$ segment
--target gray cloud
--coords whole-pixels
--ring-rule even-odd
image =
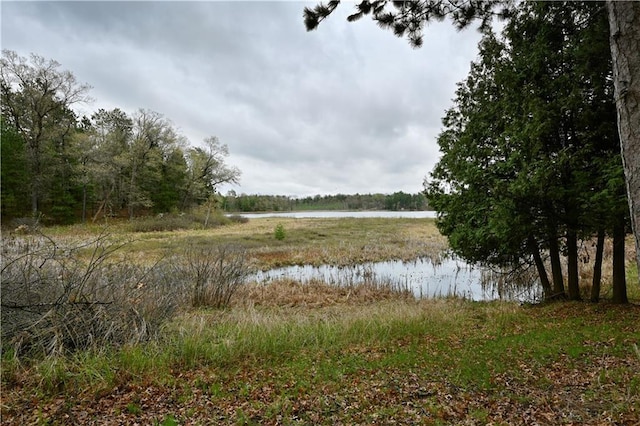
[[[241,186],[235,191],[250,193],[304,195],[335,193],[417,191],[438,157],[436,141],[441,117],[452,102],[456,82],[464,78],[475,55],[479,34],[473,30],[458,33],[448,23],[434,24],[426,31],[425,46],[417,51],[366,19],[351,25],[344,20],[351,11],[351,4],[344,4],[316,31],[307,34],[302,23],[302,9],[312,3],[290,2],[2,2],[2,46],[25,56],[32,52],[56,60],[82,80],[92,85],[95,104],[83,106],[88,114],[97,109],[118,107],[128,112],[145,107],[166,115],[194,145],[213,134],[230,147],[229,162],[242,170]]]

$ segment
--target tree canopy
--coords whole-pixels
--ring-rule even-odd
[[[228,147],[212,137],[206,139],[201,146],[193,147],[168,119],[158,112],[141,109],[130,115],[118,109],[97,111],[90,117],[77,117],[72,108],[75,104],[89,101],[90,86],[78,82],[72,72],[60,69],[60,63],[34,55],[26,59],[9,50],[3,50],[1,78],[2,156],[2,220],[29,216],[38,217],[53,223],[60,223],[97,218],[106,215],[134,217],[139,214],[158,213],[189,209],[206,201],[221,183],[236,183],[240,175],[239,169],[226,165],[225,160],[229,154]]]

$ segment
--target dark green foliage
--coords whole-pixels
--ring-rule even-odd
[[[513,12],[513,3],[508,0],[432,0],[412,1],[364,0],[355,4],[356,12],[348,16],[347,20],[352,23],[367,15],[382,28],[391,30],[397,37],[405,37],[413,47],[420,47],[423,43],[423,32],[425,25],[434,20],[441,21],[448,16],[459,30],[469,26],[474,20],[479,20],[481,29],[488,29],[492,18],[496,16],[503,19],[509,17]],[[313,30],[336,9],[341,1],[329,1],[326,5],[321,2],[312,8],[304,7],[304,21],[307,31]]]
[[[280,241],[285,239],[286,237],[286,232],[284,227],[282,224],[278,224],[275,229],[274,232],[274,238]]]
[[[468,79],[458,87],[456,103],[443,120],[445,127],[438,140],[443,156],[433,172],[427,190],[430,203],[440,213],[439,228],[447,236],[454,251],[470,261],[513,268],[536,264],[547,297],[556,297],[565,292],[560,257],[563,253],[567,256],[567,286],[569,298],[580,298],[579,288],[577,242],[579,238],[589,238],[602,229],[612,230],[621,221],[625,223],[625,201],[612,92],[611,65],[608,59],[607,22],[600,3],[528,3],[522,6],[506,27],[500,40],[490,33],[485,34],[480,47],[481,60],[473,64]],[[546,273],[540,254],[550,255],[553,287],[546,283]],[[595,62],[592,57],[606,58]]]
[[[41,203],[46,203],[52,187],[69,185],[71,177],[68,169],[67,158],[70,140],[75,126],[75,115],[71,110],[71,105],[87,100],[88,85],[79,84],[71,72],[57,69],[61,65],[52,60],[47,60],[37,55],[31,55],[29,59],[20,57],[13,51],[3,50],[1,61],[2,70],[0,83],[2,100],[1,105],[3,117],[7,124],[13,127],[25,143],[27,168],[29,172],[29,193],[31,200],[31,209],[34,216],[41,212]]]
[[[166,160],[162,162],[160,172],[161,178],[156,191],[151,191],[151,199],[153,203],[154,212],[159,213],[174,211],[179,209],[181,201],[184,196],[188,167],[183,153],[181,149],[177,148],[172,151]]]
[[[0,160],[1,160],[0,171],[1,175],[0,180],[0,193],[1,199],[0,204],[2,215],[3,224],[7,219],[28,216],[31,212],[28,191],[29,175],[27,165],[26,150],[26,146],[23,140],[13,127],[6,124],[3,116],[1,123]]]

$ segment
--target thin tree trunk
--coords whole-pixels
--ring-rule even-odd
[[[86,183],[83,183],[83,190],[82,209],[82,223],[86,223],[86,216],[87,210],[86,206],[87,202],[87,187]]]
[[[605,237],[605,233],[602,229],[598,231],[596,246],[596,253],[593,270],[593,278],[591,290],[591,294],[590,298],[591,302],[597,303],[599,300],[601,288],[602,265],[604,246]]]
[[[540,280],[541,285],[543,289],[544,299],[546,300],[551,298],[552,294],[552,289],[540,252],[539,248],[532,236],[529,236],[528,243],[529,249],[534,259],[534,263],[536,267]]]
[[[109,191],[104,199],[100,205],[97,211],[93,217],[91,222],[95,223],[98,217],[102,211],[106,206],[113,191],[113,186]],[[106,216],[106,211],[105,214]]]
[[[557,299],[565,298],[564,282],[560,257],[560,252],[556,234],[550,234],[549,251],[552,272],[553,286],[553,291],[552,298]]]
[[[33,191],[32,189],[31,200],[31,206],[32,214],[34,218],[37,217],[38,213],[38,195],[35,189]]]
[[[567,243],[567,285],[569,300],[580,300],[579,278],[578,273],[578,264],[577,241],[577,236],[575,230],[569,230],[566,237]]]
[[[92,218],[92,223],[95,223],[103,208],[105,207],[107,200],[105,199],[100,205],[97,211]]]
[[[130,179],[128,207],[129,220],[132,220],[134,216],[134,205],[135,183],[136,174],[135,163],[132,167],[131,175]]]
[[[618,122],[618,127],[620,139],[632,228],[635,240],[637,265],[640,271],[640,2],[634,1],[619,1],[607,0],[610,29],[610,41],[613,64],[613,75]]]
[[[613,235],[613,295],[612,302],[620,304],[628,303],[626,287],[625,264],[625,232],[624,221],[622,220],[614,226]]]

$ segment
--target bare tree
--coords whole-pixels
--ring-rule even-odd
[[[239,169],[225,164],[225,159],[230,154],[227,145],[221,143],[217,137],[211,136],[204,140],[205,148],[198,147],[188,150],[188,155],[189,177],[183,203],[183,208],[189,207],[189,204],[193,204],[207,200],[215,193],[217,186],[223,183],[237,183],[241,173]]]

